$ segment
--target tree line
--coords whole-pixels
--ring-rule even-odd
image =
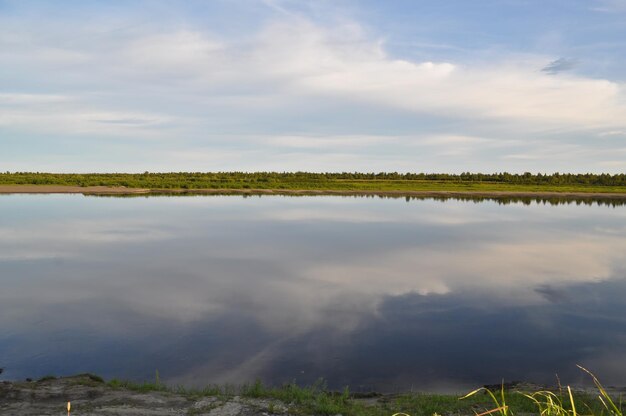
[[[147,172],[134,174],[124,173],[102,173],[68,174],[33,172],[0,172],[0,184],[70,185],[75,186],[116,186],[158,188],[214,188],[253,187],[257,185],[264,188],[275,186],[289,187],[321,185],[346,181],[372,181],[376,182],[401,181],[452,183],[488,183],[536,185],[582,185],[605,186],[626,186],[626,174],[562,173],[543,174],[539,173],[477,173],[465,172],[460,174],[438,173],[406,173],[390,172],[368,173],[352,172],[330,173],[286,172],[183,172],[157,173]]]

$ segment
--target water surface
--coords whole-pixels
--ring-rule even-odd
[[[565,382],[577,383],[584,378],[574,366],[577,362],[595,370],[606,383],[626,384],[626,206],[570,204],[516,203],[504,205],[496,201],[418,200],[338,197],[243,197],[239,196],[103,198],[74,195],[0,195],[0,366],[5,380],[93,371],[108,378],[152,379],[157,368],[163,380],[175,384],[240,383],[259,379],[275,384],[291,381],[306,384],[323,377],[331,387],[351,386],[355,390],[459,390],[505,379],[552,382],[557,372]]]

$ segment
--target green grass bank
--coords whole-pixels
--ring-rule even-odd
[[[22,172],[10,173],[0,173],[0,185],[47,185],[89,187],[97,186],[135,188],[154,190],[244,190],[248,189],[261,190],[389,192],[429,192],[433,191],[462,192],[496,192],[543,193],[547,192],[568,193],[626,193],[626,174],[535,174],[527,173],[521,174],[499,173],[491,174],[473,173],[453,174],[401,173],[349,173],[265,172],[248,173],[242,172],[203,172],[155,173],[146,172],[141,174],[110,173],[102,174],[63,174]]]

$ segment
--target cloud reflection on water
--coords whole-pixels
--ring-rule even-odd
[[[94,370],[107,376],[150,377],[156,367],[169,381],[193,384],[249,381],[257,376],[275,382],[297,379],[307,383],[323,375],[331,383],[383,389],[419,386],[435,389],[497,381],[502,377],[547,379],[557,370],[571,376],[574,362],[602,363],[602,356],[620,356],[621,338],[609,348],[610,333],[625,333],[626,323],[613,319],[623,308],[614,293],[624,294],[626,235],[622,234],[624,209],[592,206],[499,205],[486,203],[328,198],[232,197],[121,199],[16,196],[0,198],[0,272],[3,289],[0,293],[0,356],[6,357],[7,378]],[[620,381],[615,371],[608,375]]]

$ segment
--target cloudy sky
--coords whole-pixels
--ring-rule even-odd
[[[625,172],[626,163],[626,0],[314,0],[198,0],[180,1],[0,0],[0,171],[214,171],[218,170],[397,171]]]

